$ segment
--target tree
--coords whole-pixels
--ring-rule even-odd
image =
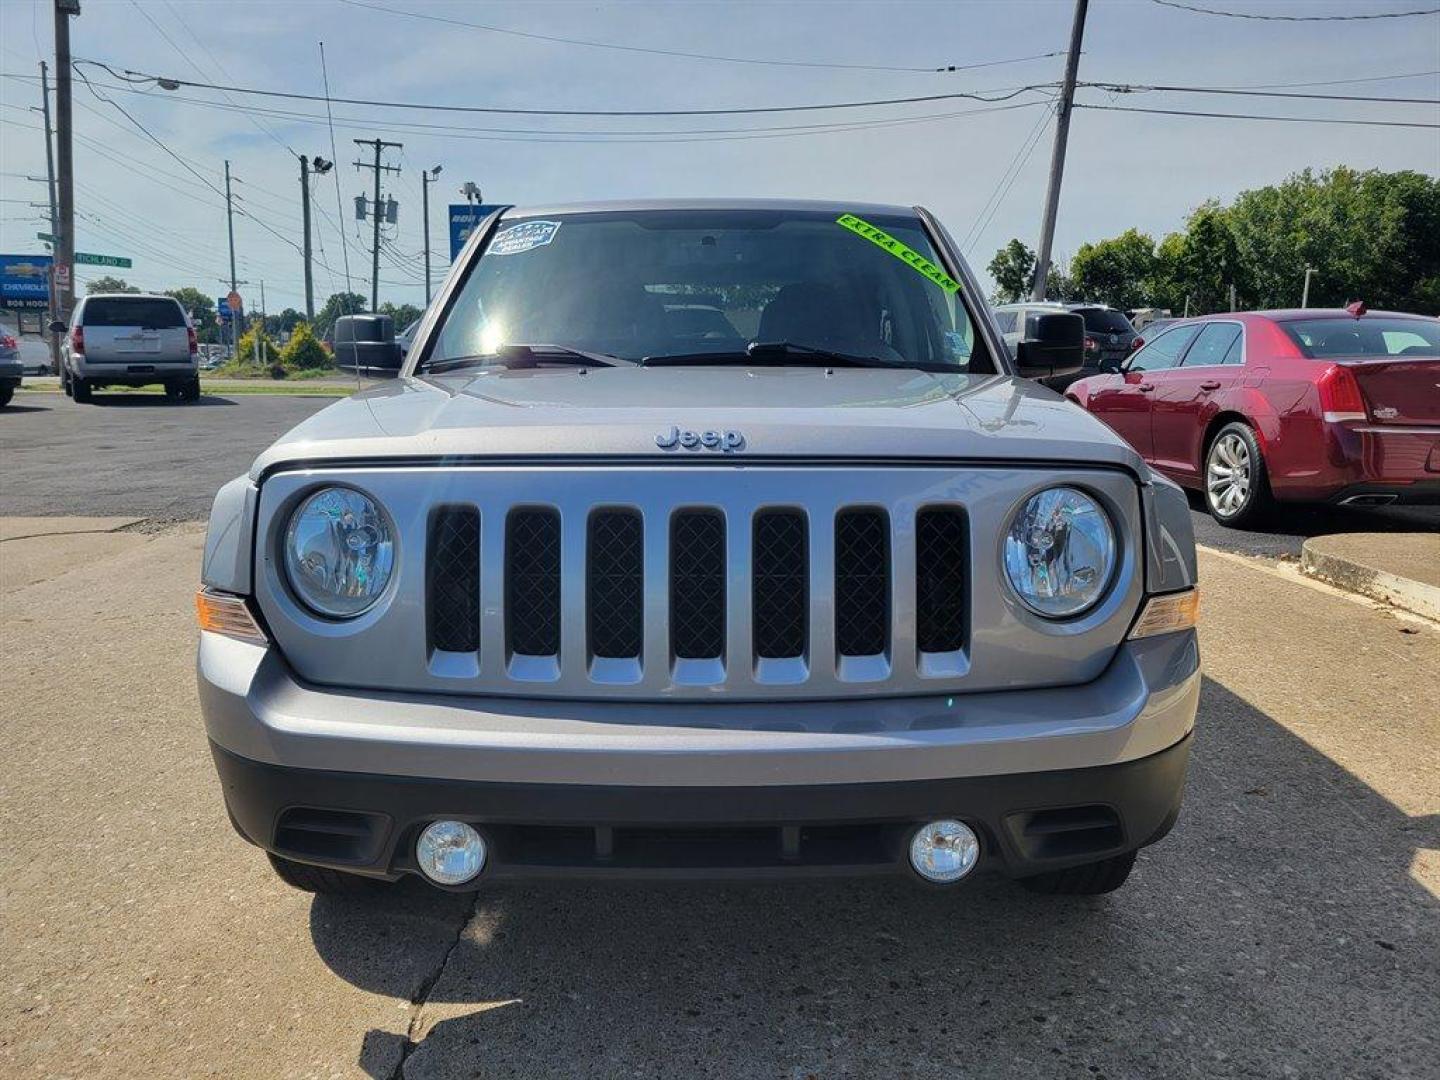
[[[196,331],[198,340],[208,343],[220,341],[219,328],[216,323],[216,311],[215,302],[209,294],[193,287],[183,287],[166,291],[165,295],[175,298],[188,313]]]
[[[287,335],[292,333],[297,325],[304,320],[304,316],[294,308],[287,307],[277,315],[270,315],[266,317],[266,332],[275,335]]]
[[[329,367],[331,363],[331,358],[314,334],[307,323],[302,320],[294,325],[290,338],[281,354],[281,361],[288,370],[306,370]]]
[[[1211,201],[1201,206],[1190,217],[1178,261],[1175,285],[1190,301],[1189,310],[1192,315],[1229,310],[1229,286],[1235,285],[1238,299],[1251,297],[1246,268],[1224,210]]]
[[[422,309],[412,304],[404,304],[396,305],[388,301],[380,305],[380,313],[392,316],[397,333],[419,318],[423,314]]]
[[[1083,299],[1103,302],[1114,307],[1127,309],[1144,306],[1149,303],[1156,262],[1155,245],[1152,238],[1131,227],[1118,237],[1080,245],[1071,264],[1074,295]]]
[[[997,303],[1016,302],[1028,296],[1033,286],[1036,254],[1017,238],[1012,238],[1004,248],[999,249],[987,267],[987,271],[997,284],[993,299]]]
[[[107,275],[90,280],[86,286],[87,295],[101,293],[137,293],[142,292],[138,286],[133,286],[121,278]]]
[[[1440,309],[1440,180],[1412,171],[1359,171],[1342,166],[1316,174],[1307,169],[1278,184],[1242,192],[1225,212],[1252,284],[1254,303],[1265,308],[1299,304],[1307,266],[1315,270],[1309,295],[1311,305],[1334,306],[1362,297],[1370,306],[1435,313]]]
[[[335,319],[343,315],[364,313],[368,311],[368,302],[364,296],[351,292],[342,292],[331,295],[317,314],[312,328],[318,335],[323,337],[333,325]]]

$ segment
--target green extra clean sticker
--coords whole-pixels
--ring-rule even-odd
[[[852,214],[846,213],[837,218],[837,223],[870,241],[904,262],[948,293],[958,293],[961,284],[945,273],[943,269],[885,232]]]

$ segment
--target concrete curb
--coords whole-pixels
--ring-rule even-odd
[[[1440,588],[1369,564],[1361,557],[1326,550],[1325,537],[1308,539],[1303,543],[1300,566],[1302,572],[1340,588],[1382,601],[1415,614],[1440,621]]]

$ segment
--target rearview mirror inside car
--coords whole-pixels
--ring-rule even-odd
[[[1084,359],[1084,321],[1080,315],[1067,312],[1030,312],[1025,317],[1024,335],[1016,347],[1017,373],[1024,378],[1038,379],[1073,374],[1082,370]]]

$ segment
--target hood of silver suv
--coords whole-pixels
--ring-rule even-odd
[[[787,458],[920,459],[1085,462],[1125,466],[1142,477],[1145,469],[1137,454],[1098,420],[1036,383],[1010,377],[933,374],[909,370],[736,367],[725,368],[547,368],[523,370],[486,369],[399,380],[335,403],[290,431],[256,459],[251,476],[299,462],[399,460],[421,458],[633,458],[720,461]]]

